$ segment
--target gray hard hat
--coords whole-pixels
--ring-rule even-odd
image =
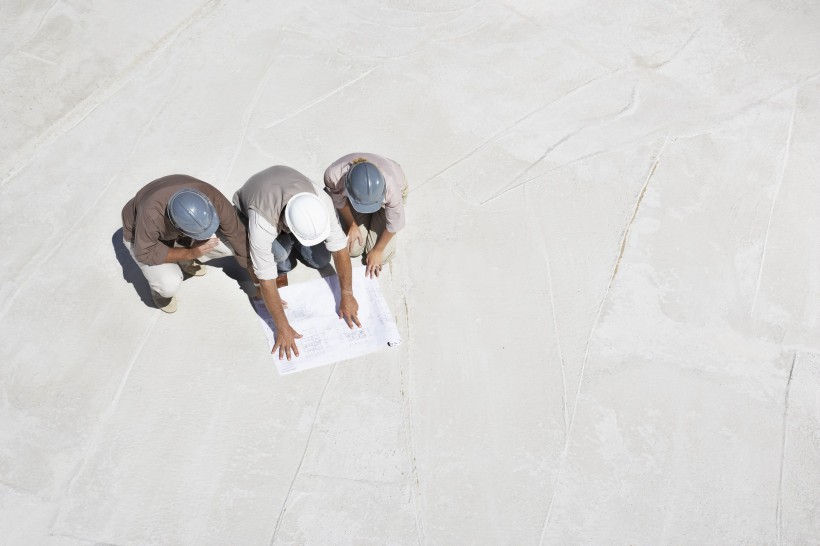
[[[345,186],[348,198],[354,209],[360,213],[370,213],[378,211],[382,207],[384,200],[386,183],[380,171],[374,164],[367,162],[362,162],[354,165],[348,172],[345,182]]]
[[[208,197],[199,191],[189,188],[177,191],[170,199],[167,208],[167,214],[172,224],[185,235],[195,240],[205,240],[210,238],[220,225],[219,217],[215,208]]]

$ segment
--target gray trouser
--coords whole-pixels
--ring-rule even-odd
[[[351,257],[358,257],[371,251],[376,244],[379,237],[386,228],[386,218],[385,209],[383,208],[373,213],[360,213],[351,207],[351,211],[354,219],[358,225],[360,234],[365,244],[360,244],[358,239],[354,244],[350,253]],[[384,249],[383,262],[386,263],[392,259],[396,250],[396,242],[397,236],[395,233]],[[344,225],[344,219],[342,222],[346,234],[348,226]]]
[[[179,289],[183,279],[183,273],[178,263],[167,263],[156,265],[147,265],[140,262],[134,257],[133,244],[124,240],[124,244],[147,280],[152,291],[162,297],[167,298],[173,297]],[[213,250],[197,259],[203,263],[209,260],[233,255],[232,249],[225,239],[218,236],[220,241]],[[179,263],[190,264],[193,260]]]

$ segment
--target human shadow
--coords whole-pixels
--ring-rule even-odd
[[[252,298],[255,293],[255,288],[247,270],[239,265],[233,256],[228,256],[209,260],[204,264],[209,267],[219,269],[229,278],[237,282],[238,288],[244,292],[247,297]]]
[[[123,242],[123,229],[119,228],[112,236],[112,245],[122,270],[123,279],[134,287],[135,291],[146,306],[155,307],[151,294],[150,286],[133,258]],[[244,292],[249,298],[253,296],[255,291],[248,272],[237,263],[233,256],[227,256],[222,258],[213,259],[206,262],[207,266],[221,270],[227,276],[237,282],[238,288]],[[184,275],[184,281],[191,277]]]
[[[149,307],[155,307],[151,295],[151,290],[149,285],[139,268],[137,264],[131,256],[123,241],[123,229],[119,228],[112,236],[112,244],[116,257],[119,262],[122,269],[123,279],[134,287],[136,292],[144,304]]]

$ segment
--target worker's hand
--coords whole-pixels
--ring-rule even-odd
[[[298,358],[299,352],[296,343],[296,339],[302,338],[302,335],[297,332],[287,323],[283,328],[277,328],[275,343],[271,351],[271,354],[275,354],[278,350],[279,361],[286,355],[287,360],[291,361],[291,353]]]
[[[353,222],[348,230],[347,238],[348,242],[348,252],[353,252],[354,243],[355,245],[357,241],[359,246],[364,245],[364,239],[359,229],[359,225]]]
[[[366,261],[367,267],[366,266],[365,276],[369,276],[371,278],[378,277],[382,268],[383,262],[382,264],[383,251],[372,249],[367,255]]]
[[[214,236],[209,239],[204,241],[195,241],[193,245],[190,250],[191,252],[191,259],[196,259],[208,253],[214,249],[219,243],[219,239],[215,236]]]
[[[359,307],[357,302],[351,291],[343,290],[338,312],[339,317],[344,319],[351,330],[354,323],[359,327],[362,327],[357,317],[358,307]]]

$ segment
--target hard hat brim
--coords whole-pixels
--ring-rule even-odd
[[[310,239],[304,239],[300,237],[291,231],[292,234],[302,246],[311,247],[323,242],[326,240],[330,233],[329,226],[326,231],[321,234],[323,235]]]
[[[358,202],[350,196],[347,197],[352,207],[358,212],[364,214],[374,213],[382,208],[382,203],[379,202],[371,204],[366,204]]]

